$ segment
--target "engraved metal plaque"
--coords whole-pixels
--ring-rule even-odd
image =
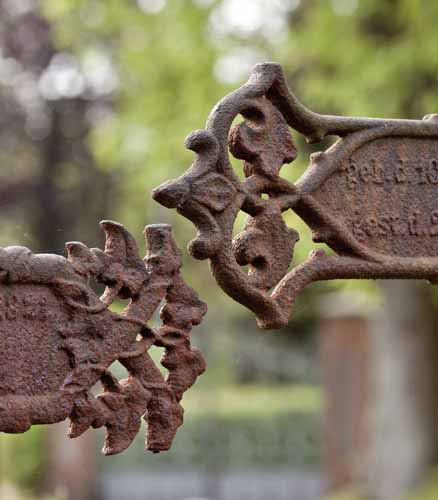
[[[341,221],[359,244],[389,256],[410,257],[432,257],[438,255],[438,141],[432,139],[384,137],[362,143],[348,158],[338,160],[337,169],[313,192],[314,198]]]
[[[175,208],[196,225],[199,232],[188,248],[194,258],[210,260],[213,275],[225,292],[254,312],[261,328],[276,328],[287,324],[296,297],[304,287],[317,280],[352,278],[396,278],[438,280],[438,115],[428,115],[422,120],[403,120],[321,115],[311,111],[301,104],[288,87],[281,67],[273,62],[256,65],[248,82],[216,105],[208,118],[206,129],[193,132],[186,140],[186,146],[197,154],[191,168],[179,178],[166,183],[154,190],[154,199],[169,208]],[[307,170],[296,183],[290,183],[280,175],[281,169],[296,158],[297,152],[289,127],[303,134],[309,142],[318,142],[330,135],[339,136],[339,140],[327,150],[312,155]],[[281,213],[288,210],[295,212],[311,227],[314,241],[326,243],[336,254],[331,256],[320,249],[313,251],[305,262],[289,269],[299,234],[286,226]],[[240,210],[248,214],[246,227],[239,235],[233,236],[233,226]],[[233,170],[228,153],[243,161],[245,180],[240,180]],[[244,122],[232,127],[233,121],[240,113]]]

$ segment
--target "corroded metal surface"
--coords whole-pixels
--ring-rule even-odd
[[[155,189],[154,198],[163,205],[176,209],[196,225],[198,233],[188,249],[196,259],[209,259],[214,276],[225,292],[254,312],[261,328],[276,328],[286,324],[292,311],[296,297],[304,287],[317,280],[352,278],[397,278],[426,279],[435,284],[438,279],[438,115],[428,115],[422,120],[396,120],[320,115],[304,107],[288,88],[281,67],[273,62],[256,65],[248,82],[218,103],[209,116],[205,130],[194,131],[186,140],[186,147],[196,152],[196,160],[186,174]],[[326,151],[312,154],[307,171],[293,184],[280,176],[281,167],[295,160],[297,153],[289,127],[303,134],[309,142],[318,142],[330,135],[339,135],[339,140]],[[307,260],[289,270],[299,233],[285,224],[281,213],[292,209],[311,227],[314,241],[325,243],[336,253],[330,256],[320,249],[312,251]],[[246,226],[240,234],[233,236],[233,226],[240,210],[248,214]],[[243,160],[244,180],[240,180],[233,170],[229,157],[229,150],[235,158]],[[232,123],[239,114],[245,120],[232,128]]]
[[[7,247],[0,250],[0,431],[14,433],[24,432],[34,424],[50,424],[70,418],[70,437],[77,437],[89,428],[107,427],[103,452],[108,455],[118,453],[127,448],[139,431],[142,417],[148,422],[147,447],[154,452],[167,451],[183,418],[183,410],[180,404],[183,394],[205,370],[205,362],[199,350],[190,346],[191,327],[200,323],[206,311],[206,306],[180,276],[181,255],[172,238],[170,225],[149,225],[145,229],[148,251],[144,260],[140,259],[136,242],[125,228],[117,223],[107,221],[101,223],[106,235],[106,250],[90,249],[79,242],[67,243],[68,259],[55,255],[35,255],[24,247]],[[165,348],[161,363],[169,374],[165,378],[148,353],[153,345]],[[164,304],[160,314],[163,325],[152,330],[146,323],[163,300]],[[116,360],[128,370],[128,378],[119,381],[110,370]],[[121,313],[114,312],[109,308],[116,298],[130,301]],[[89,284],[93,281],[105,285],[105,291],[100,298]],[[95,397],[92,389],[99,381],[104,391]]]

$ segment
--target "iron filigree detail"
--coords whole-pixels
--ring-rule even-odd
[[[189,251],[196,259],[209,259],[214,277],[225,292],[254,312],[261,328],[277,328],[287,324],[297,296],[304,287],[317,280],[352,278],[401,278],[426,279],[435,283],[438,278],[438,198],[435,193],[438,182],[438,115],[428,115],[422,120],[377,119],[322,115],[312,112],[301,104],[288,87],[281,67],[274,62],[256,65],[248,82],[219,102],[209,116],[205,130],[195,131],[186,138],[186,147],[195,152],[196,158],[190,169],[180,177],[155,188],[153,197],[167,208],[173,208],[196,224],[198,234],[189,245]],[[309,167],[297,182],[291,183],[279,175],[283,165],[293,161],[297,154],[289,127],[303,134],[309,142],[319,142],[330,134],[340,137],[327,151],[311,154]],[[314,241],[325,243],[334,251],[334,255],[319,249],[312,251],[307,260],[289,270],[299,234],[285,224],[282,213],[291,209],[312,229]],[[234,238],[233,227],[240,210],[249,215],[244,230]],[[241,181],[232,168],[228,153],[243,161],[245,178]],[[239,114],[245,119],[232,129],[233,121]]]
[[[169,449],[178,428],[183,422],[183,410],[180,404],[183,394],[205,370],[205,361],[199,350],[190,344],[190,333],[193,326],[199,324],[206,312],[206,306],[180,276],[181,254],[173,239],[169,225],[150,225],[145,228],[148,251],[144,261],[140,258],[136,241],[121,224],[105,220],[101,225],[106,235],[105,250],[91,249],[79,242],[66,243],[68,258],[49,254],[34,254],[25,247],[7,247],[0,250],[0,432],[23,433],[34,424],[48,424],[70,419],[69,437],[77,437],[89,428],[107,427],[103,453],[109,455],[121,452],[129,446],[139,430],[143,416],[148,423],[147,448],[155,453]],[[165,349],[161,364],[169,371],[166,378],[153,361],[148,351],[154,345]],[[118,360],[128,371],[127,379],[118,380],[111,371],[111,365]],[[162,301],[161,327],[151,328],[146,324]],[[115,299],[130,300],[125,309],[118,314],[109,308]],[[92,281],[105,285],[104,293],[100,298],[91,286]],[[95,397],[92,389],[99,381],[104,391]]]

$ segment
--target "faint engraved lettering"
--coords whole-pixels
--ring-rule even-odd
[[[373,171],[372,170],[371,166],[367,164],[366,164],[362,166],[359,172],[360,172],[360,178],[366,183],[368,183],[372,178]]]
[[[433,211],[431,215],[431,224],[432,226],[429,234],[432,236],[437,236],[438,234],[438,211]]]
[[[19,310],[18,300],[16,296],[12,295],[7,301],[6,315],[5,315],[7,320],[12,321],[17,319]]]
[[[380,236],[384,236],[390,233],[391,232],[391,228],[389,219],[384,217],[382,218],[381,218],[378,224],[379,229],[378,233]]]
[[[6,315],[6,301],[3,295],[0,295],[0,321],[2,321],[5,319]]]
[[[358,184],[357,173],[357,167],[355,163],[350,162],[347,167],[346,169],[347,175],[347,180],[348,186],[351,188]]]
[[[22,315],[24,319],[29,319],[33,320],[37,317],[37,313],[38,299],[34,297],[24,297],[23,300]]]
[[[406,176],[405,165],[403,160],[400,160],[398,165],[396,167],[395,175],[395,179],[397,183],[405,183],[406,181]]]
[[[30,296],[18,297],[15,295],[10,296],[6,295],[7,296],[0,295],[0,321],[4,320],[13,321],[20,319],[35,321],[43,321],[47,319],[47,301],[45,297],[34,297]],[[56,312],[51,315],[51,319],[56,319]]]
[[[412,161],[408,161],[400,159],[397,163],[389,163],[383,164],[374,158],[368,163],[361,163],[357,161],[350,161],[348,165],[345,169],[347,184],[349,188],[356,188],[361,184],[368,184],[372,183],[378,186],[403,184],[408,183],[419,185],[427,184],[433,186],[438,184],[438,159],[432,159],[425,163],[420,163]]]
[[[416,165],[415,169],[416,169],[418,176],[418,184],[425,184],[426,182],[426,178],[424,166],[420,165]]]
[[[409,217],[408,226],[409,224],[409,234],[414,236],[418,236],[419,234],[418,221],[419,211],[417,210],[413,212],[412,213]]]
[[[405,231],[403,228],[403,226],[400,221],[400,217],[398,216],[392,215],[390,218],[391,222],[391,226],[392,234],[396,236],[403,235],[404,235]]]
[[[432,159],[430,162],[429,166],[429,170],[427,176],[428,179],[431,184],[438,184],[438,164],[436,160]]]
[[[433,211],[430,215],[423,214],[418,210],[414,210],[409,214],[405,220],[398,215],[382,216],[374,216],[364,217],[356,210],[354,217],[350,222],[353,234],[357,239],[362,241],[367,237],[400,237],[408,235],[414,237],[431,237],[438,236],[438,210]]]
[[[374,217],[368,217],[366,220],[366,233],[370,236],[372,236],[376,234],[377,232],[378,223],[376,218]]]
[[[372,159],[373,171],[373,182],[376,184],[382,184],[383,182],[383,169],[381,165],[376,159]]]

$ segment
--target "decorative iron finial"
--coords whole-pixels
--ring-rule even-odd
[[[169,208],[175,208],[197,226],[198,234],[189,245],[189,251],[196,259],[209,259],[214,277],[227,294],[253,311],[261,328],[277,328],[287,324],[297,296],[304,287],[317,280],[352,278],[395,278],[426,279],[434,283],[438,281],[438,123],[435,115],[429,115],[423,120],[399,120],[320,115],[304,107],[288,88],[281,66],[275,63],[258,64],[247,83],[221,100],[213,109],[207,121],[206,129],[193,132],[186,140],[186,147],[197,154],[194,163],[185,174],[156,188],[153,193],[155,200]],[[341,138],[326,151],[311,155],[309,167],[297,182],[291,183],[279,175],[283,165],[294,161],[297,152],[288,126],[304,135],[309,142],[318,142],[332,134]],[[313,250],[305,262],[289,270],[299,233],[286,225],[281,214],[290,209],[297,213],[311,228],[314,241],[328,245],[337,255],[327,254],[321,249]],[[247,212],[248,218],[244,231],[233,238],[233,227],[239,211]],[[235,173],[229,159],[229,151],[237,158],[243,160],[245,178],[242,182]],[[233,121],[239,114],[245,119],[232,129]]]
[[[207,307],[180,276],[181,255],[171,235],[171,227],[167,225],[150,225],[145,228],[148,251],[144,260],[140,259],[136,241],[121,224],[105,220],[101,225],[106,235],[105,250],[91,249],[78,242],[66,243],[68,258],[47,254],[35,255],[25,247],[7,247],[0,250],[0,431],[14,433],[26,432],[32,424],[48,424],[70,419],[70,437],[77,437],[89,428],[107,427],[103,453],[107,455],[119,453],[129,446],[138,432],[142,417],[148,422],[147,448],[155,453],[169,449],[178,428],[183,422],[183,410],[180,404],[183,394],[206,369],[202,353],[190,345],[190,333],[193,326],[201,322]],[[169,371],[166,379],[147,352],[152,345],[165,348],[161,364]],[[163,300],[164,304],[160,314],[162,326],[153,330],[146,323]],[[118,360],[128,371],[128,378],[119,381],[111,371],[111,365]],[[109,309],[115,299],[128,299],[129,303],[120,314]],[[91,280],[106,285],[105,293],[99,298],[90,284]],[[91,389],[100,380],[104,393],[95,396]]]

